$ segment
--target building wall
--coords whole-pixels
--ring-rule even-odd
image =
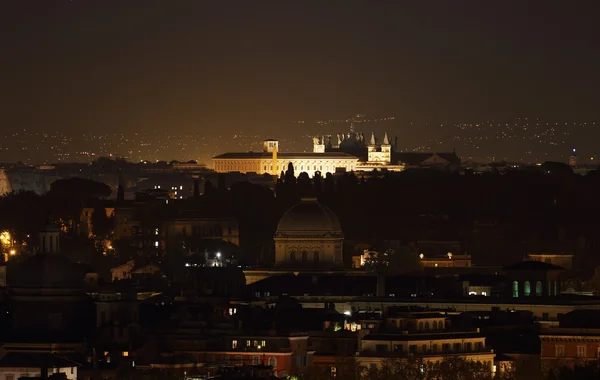
[[[218,158],[213,159],[214,170],[219,173],[236,172],[247,173],[254,172],[258,174],[278,174],[283,171],[287,170],[289,163],[292,163],[296,174],[306,172],[311,178],[318,170],[324,175],[327,173],[335,173],[337,168],[342,168],[348,171],[355,171],[359,159],[353,157],[345,158],[335,158],[319,157],[317,153],[314,157],[300,158],[277,158],[277,165],[274,169],[272,159],[263,157],[259,158],[238,158],[234,159]]]
[[[139,226],[139,221],[135,220],[134,216],[136,211],[132,208],[116,208],[114,211],[114,235],[116,239],[123,238],[128,238],[133,236],[135,227]]]
[[[550,335],[540,335],[541,345],[541,359],[544,367],[551,367],[557,365],[573,365],[580,362],[598,359],[600,354],[600,335],[592,336]]]
[[[329,267],[341,265],[341,257],[342,253],[343,239],[328,239],[324,238],[304,239],[275,238],[276,260],[276,266],[284,266],[303,265],[315,267]]]
[[[205,239],[215,239],[220,240],[237,245],[239,245],[239,227],[236,218],[224,218],[208,219],[199,218],[197,219],[177,219],[168,221],[162,224],[161,233],[162,245],[164,246],[170,241],[180,240],[184,238],[193,236]]]
[[[573,255],[562,255],[540,254],[529,254],[529,259],[536,261],[543,262],[555,265],[560,266],[568,270],[572,269]]]
[[[29,368],[0,368],[0,380],[17,380],[21,377],[41,377],[41,368],[27,367]],[[77,380],[77,367],[70,367],[68,368],[64,368],[48,369],[48,375],[55,373],[65,373],[68,380]]]

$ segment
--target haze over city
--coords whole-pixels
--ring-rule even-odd
[[[0,62],[4,77],[0,108],[0,162],[19,161],[37,163],[85,159],[85,153],[123,156],[133,160],[195,159],[206,162],[222,151],[259,149],[260,140],[271,137],[287,142],[281,149],[311,150],[309,134],[334,134],[348,129],[347,119],[360,112],[380,121],[363,124],[360,129],[399,136],[402,149],[456,149],[464,159],[525,161],[564,160],[574,146],[588,158],[597,153],[589,142],[597,139],[599,73],[598,29],[593,1],[564,2],[514,1],[487,3],[473,1],[389,2],[374,4],[365,2],[199,1],[60,1],[13,1],[2,4],[0,41],[5,59]],[[52,147],[48,153],[34,153]],[[466,131],[464,125],[477,126]],[[329,120],[341,121],[324,125]]]

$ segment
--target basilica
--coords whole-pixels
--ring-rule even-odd
[[[363,133],[355,132],[352,124],[349,132],[335,135],[319,136],[313,137],[313,151],[306,153],[279,152],[279,141],[270,139],[264,141],[263,152],[234,152],[226,153],[213,157],[213,167],[216,172],[223,173],[233,172],[278,175],[292,165],[296,173],[306,172],[312,178],[317,171],[322,174],[353,171],[362,172],[377,170],[396,171],[402,171],[408,168],[423,167],[438,167],[456,170],[460,167],[460,159],[455,152],[445,153],[399,152],[397,148],[397,137],[391,142],[386,132],[382,140],[378,140],[373,132],[368,140]]]

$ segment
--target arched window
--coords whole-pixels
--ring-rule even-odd
[[[542,283],[541,281],[537,281],[536,284],[536,296],[542,296],[543,294]]]
[[[530,296],[531,292],[531,288],[530,283],[529,281],[525,281],[524,286],[524,296]]]
[[[319,260],[319,252],[317,252],[315,251],[313,255],[314,258],[314,262],[318,262]]]
[[[296,255],[295,251],[292,251],[290,254],[290,259],[291,261],[295,261],[296,259]]]
[[[430,329],[430,325],[428,321],[426,321],[425,324],[425,329],[428,330]]]
[[[277,359],[274,357],[270,357],[269,360],[268,365],[272,367],[274,370],[277,366]]]
[[[519,296],[519,285],[518,281],[513,281],[512,286],[512,294],[513,298],[518,298]]]
[[[437,321],[434,321],[433,324],[433,329],[436,330],[438,329],[438,325]]]
[[[419,322],[419,330],[423,330],[423,322]]]
[[[268,170],[267,169],[267,167],[265,164],[264,166],[264,171]]]
[[[302,261],[305,262],[307,261],[307,253],[308,252],[304,251],[302,253]]]

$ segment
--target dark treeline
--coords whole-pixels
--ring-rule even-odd
[[[567,165],[548,164],[534,169],[509,171],[505,173],[461,174],[437,170],[409,170],[399,173],[373,172],[361,177],[351,173],[322,176],[318,174],[312,179],[305,173],[295,173],[291,167],[279,177],[274,192],[265,187],[247,182],[237,182],[227,189],[224,177],[220,177],[216,184],[207,181],[203,195],[171,203],[168,207],[191,208],[198,209],[198,215],[232,215],[238,218],[240,225],[240,249],[242,258],[249,263],[267,263],[273,256],[272,238],[279,219],[287,209],[306,196],[316,197],[338,215],[348,244],[347,251],[356,243],[383,245],[387,242],[400,242],[406,244],[422,240],[460,241],[462,250],[471,254],[475,264],[509,264],[521,260],[527,252],[571,252],[576,254],[577,263],[585,262],[590,270],[598,265],[600,256],[599,227],[596,216],[600,207],[600,176],[595,170],[584,176],[574,174]],[[67,234],[75,231],[81,208],[92,200],[108,196],[110,188],[93,181],[69,179],[55,182],[50,192],[43,196],[27,193],[7,195],[0,200],[0,230],[11,230],[17,240],[26,240],[50,221],[60,220]],[[148,206],[144,212],[144,220],[160,218],[166,206]],[[110,235],[109,222],[96,217],[97,234]]]
[[[538,169],[510,171],[506,173],[460,174],[435,170],[410,170],[400,173],[369,173],[368,178],[349,173],[337,176],[329,174],[325,177],[317,175],[311,180],[305,172],[298,175],[290,168],[277,180],[276,195],[264,188],[248,183],[237,183],[227,190],[222,186],[208,186],[205,195],[213,207],[229,205],[231,212],[239,218],[243,250],[250,254],[271,241],[278,220],[285,211],[304,196],[317,196],[320,201],[334,210],[340,219],[347,241],[377,244],[387,241],[450,240],[459,241],[464,251],[471,253],[476,264],[507,264],[522,260],[526,253],[543,251],[552,252],[569,251],[575,253],[579,261],[596,265],[600,256],[597,234],[600,230],[596,216],[600,207],[600,176],[594,171],[584,176],[573,174],[569,167],[559,166],[548,171],[544,166]]]

